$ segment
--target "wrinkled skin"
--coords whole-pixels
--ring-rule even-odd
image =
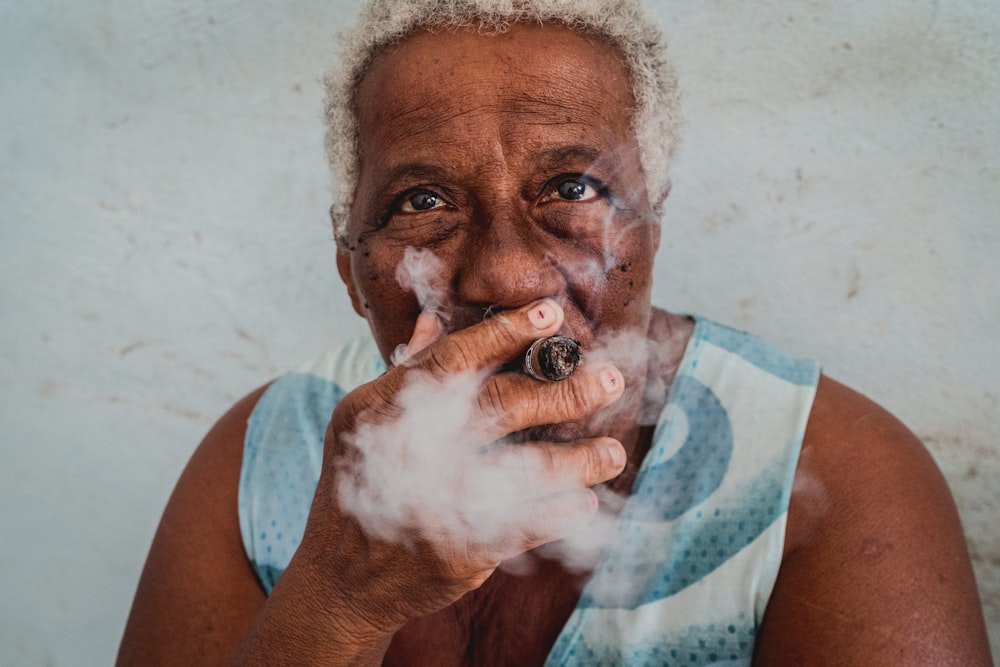
[[[626,70],[612,49],[564,30],[551,30],[553,37],[538,43],[529,35],[539,29],[517,26],[510,34],[483,40],[475,34],[415,35],[377,60],[364,77],[357,95],[361,170],[346,247],[337,259],[357,312],[367,319],[385,358],[412,335],[420,307],[412,292],[400,287],[394,276],[408,246],[432,251],[445,268],[439,280],[446,290],[444,330],[453,331],[546,296],[559,301],[567,319],[560,331],[592,348],[603,333],[630,331],[645,337],[652,313],[649,300],[653,257],[659,241],[659,225],[650,211],[629,116],[620,110],[633,106]],[[645,367],[629,368],[632,389],[640,388]],[[627,430],[632,415],[622,409],[620,423]],[[631,394],[633,411],[639,394]],[[447,68],[438,64],[456,58]]]
[[[397,393],[417,371],[447,376],[472,371],[489,373],[476,400],[481,412],[468,422],[481,432],[477,446],[513,435],[524,443],[498,451],[508,458],[533,453],[527,476],[541,470],[536,487],[546,492],[523,497],[527,512],[512,505],[510,532],[495,544],[482,544],[469,535],[436,535],[422,560],[404,559],[399,545],[386,545],[386,558],[370,569],[381,573],[377,581],[361,572],[350,577],[380,591],[387,581],[396,582],[380,605],[396,612],[394,632],[406,621],[446,606],[485,582],[500,562],[565,535],[573,514],[597,505],[588,487],[621,474],[627,454],[638,459],[650,436],[636,425],[648,363],[646,357],[616,359],[614,352],[586,365],[566,382],[546,384],[505,369],[505,363],[517,358],[534,338],[558,332],[579,340],[585,350],[599,348],[604,336],[631,332],[645,341],[652,317],[649,298],[653,260],[660,230],[649,206],[630,118],[620,110],[633,106],[626,71],[613,49],[564,30],[550,30],[547,40],[532,39],[538,28],[519,27],[484,43],[476,34],[415,35],[376,60],[361,83],[357,97],[361,169],[347,242],[337,260],[357,311],[368,320],[382,355],[388,359],[404,343],[408,361],[345,399],[333,416],[327,450],[331,459],[352,454],[339,435],[355,431],[358,421],[395,413]],[[414,292],[400,285],[395,275],[408,247],[432,251],[442,271],[433,281],[443,293],[438,315],[423,312]],[[566,502],[592,502],[575,510],[557,506],[551,519],[544,504]],[[371,545],[345,555],[352,563],[372,557]],[[523,317],[536,324],[554,318],[545,328],[524,329]],[[594,464],[599,446],[611,465]],[[406,572],[387,564],[394,559],[410,564]],[[574,488],[552,486],[560,476]],[[554,475],[555,470],[579,470],[571,475]]]
[[[492,37],[466,32],[417,33],[378,57],[362,80],[357,98],[361,171],[348,234],[336,260],[357,312],[367,319],[384,358],[398,362],[386,374],[346,395],[332,416],[325,444],[323,469],[301,545],[270,596],[265,596],[244,554],[236,511],[243,438],[261,389],[242,400],[216,424],[190,461],[166,509],[140,582],[118,660],[121,665],[225,664],[235,656],[236,664],[540,665],[578,598],[582,576],[545,560],[518,577],[497,566],[571,534],[599,507],[593,486],[606,482],[624,492],[652,437],[635,417],[655,412],[663,398],[645,389],[669,380],[691,330],[689,321],[650,308],[651,266],[661,232],[649,209],[628,112],[632,105],[627,76],[613,48],[560,27],[515,24],[508,34]],[[817,388],[792,491],[782,563],[755,645],[755,663],[770,665],[987,665],[991,662],[973,575],[955,508],[943,479],[919,441],[891,415],[864,397],[824,377]],[[343,474],[373,449],[399,454],[399,471],[416,452],[405,437],[378,438],[379,428],[401,420],[407,388],[418,375],[449,387],[449,378],[471,375],[478,379],[468,397],[461,438],[443,443],[462,464],[488,460],[515,473],[498,530],[487,537],[448,521],[447,507],[417,517],[406,544],[380,538],[345,503]],[[582,341],[586,362],[569,380],[546,385],[509,369],[509,365],[534,339],[557,331]],[[431,251],[441,264],[442,299],[432,314],[396,281],[395,272],[408,247]],[[655,356],[599,352],[610,335],[652,339]],[[422,481],[450,492],[455,479],[431,473]],[[453,505],[460,511],[470,498],[456,489]]]

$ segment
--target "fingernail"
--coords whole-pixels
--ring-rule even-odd
[[[535,328],[542,330],[551,326],[556,320],[557,306],[554,301],[548,299],[544,299],[537,302],[530,307],[528,311],[528,316],[529,320]]]
[[[612,366],[607,366],[599,371],[599,376],[603,387],[608,394],[618,393],[623,388],[624,382],[622,375],[618,369]]]
[[[624,450],[621,445],[616,442],[608,445],[605,449],[604,453],[607,460],[614,468],[619,469],[623,468],[626,462],[626,458]]]

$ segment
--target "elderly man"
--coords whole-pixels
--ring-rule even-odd
[[[346,47],[342,74],[329,78],[328,144],[340,192],[332,211],[338,243],[337,264],[356,311],[369,322],[372,338],[336,348],[303,372],[286,375],[242,400],[212,429],[187,466],[165,513],[141,580],[118,660],[123,664],[303,664],[478,665],[929,664],[986,665],[990,660],[975,584],[955,508],[940,473],[915,437],[880,407],[820,374],[814,362],[790,357],[740,331],[655,309],[650,302],[652,267],[661,232],[657,215],[669,188],[666,172],[676,133],[675,85],[657,33],[631,1],[383,1],[368,6]],[[578,342],[584,362],[564,379],[550,382],[521,367],[531,343],[559,333]]]

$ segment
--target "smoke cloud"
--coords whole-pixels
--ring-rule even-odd
[[[423,311],[437,315],[446,322],[451,318],[447,308],[447,287],[442,276],[444,267],[440,259],[429,249],[417,249],[413,247],[406,247],[403,258],[396,271],[396,279],[402,288],[413,291]]]
[[[398,419],[386,421],[383,416],[362,416],[356,433],[343,435],[359,454],[341,463],[337,495],[343,509],[357,518],[373,538],[409,545],[417,537],[433,544],[450,542],[465,535],[475,542],[490,544],[500,540],[540,491],[536,482],[525,475],[525,461],[510,450],[524,445],[507,441],[491,442],[477,412],[477,400],[487,372],[468,372],[441,379],[411,368],[407,383],[396,397]],[[616,532],[616,517],[625,499],[601,487],[595,489],[601,502],[598,512],[564,539],[537,550],[539,556],[558,560],[569,569],[581,571],[593,568]],[[400,285],[414,293],[423,311],[448,321],[450,304],[441,260],[428,249],[407,248],[395,275]],[[647,332],[624,331],[604,336],[584,350],[585,363],[613,362],[627,378],[644,377],[649,358]],[[637,404],[626,400],[609,406],[587,421],[591,435],[608,434],[603,425],[617,416],[619,403]],[[610,253],[601,261],[580,268],[586,280],[603,281],[616,264]],[[405,345],[395,351],[392,362],[404,363],[409,356]],[[526,566],[526,559],[515,559],[504,566],[515,573]],[[655,423],[657,415],[637,415],[643,423]],[[640,391],[627,385],[626,391]]]

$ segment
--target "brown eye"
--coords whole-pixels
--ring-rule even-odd
[[[591,178],[581,175],[575,175],[551,182],[547,189],[547,193],[543,197],[542,201],[562,201],[583,202],[595,199],[605,194],[604,186]]]
[[[400,212],[410,213],[430,210],[439,206],[442,204],[441,199],[434,193],[427,191],[419,191],[404,199],[399,206]]]
[[[596,192],[585,183],[578,181],[565,181],[556,186],[556,191],[561,198],[576,201],[584,200],[596,196]]]

